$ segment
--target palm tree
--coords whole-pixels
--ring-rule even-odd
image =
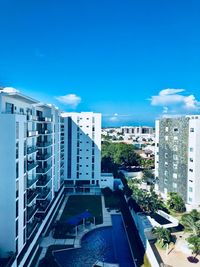
[[[198,212],[197,212],[193,210],[194,211],[192,211],[188,214],[186,214],[182,215],[181,219],[181,223],[182,223],[186,231],[192,231],[193,235],[195,235],[196,236],[200,234],[200,220],[198,218]]]

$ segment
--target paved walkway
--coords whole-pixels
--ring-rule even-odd
[[[103,196],[101,196],[102,203],[103,223],[98,225],[91,224],[87,226],[84,227],[83,225],[78,226],[78,232],[77,236],[71,239],[57,239],[53,238],[52,231],[50,232],[49,236],[43,238],[39,246],[43,248],[37,263],[36,267],[37,267],[40,260],[45,257],[45,255],[49,246],[54,245],[71,245],[75,247],[73,248],[77,248],[81,247],[81,240],[84,235],[88,232],[99,227],[112,226],[112,222],[111,217],[112,214],[119,214],[114,211],[107,211],[106,207],[105,206],[105,201]],[[68,197],[66,197],[58,213],[56,220],[59,220],[62,214],[66,204],[68,200]]]

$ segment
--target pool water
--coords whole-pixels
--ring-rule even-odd
[[[91,267],[97,260],[110,263],[118,263],[120,267],[132,267],[134,266],[132,257],[122,220],[121,215],[112,215],[112,227],[105,227],[99,228],[87,233],[82,239],[81,248],[59,251],[54,252],[54,257],[55,259],[61,267]]]

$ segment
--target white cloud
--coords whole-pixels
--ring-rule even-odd
[[[172,89],[168,88],[168,89],[161,90],[158,95],[152,96],[150,100],[151,100],[151,105],[156,106],[162,106],[163,108],[163,113],[170,113],[187,111],[198,111],[200,108],[200,102],[196,99],[194,95],[190,95],[186,96],[180,93],[182,93],[186,91],[183,89]]]
[[[3,90],[4,92],[9,93],[16,93],[20,91],[12,87],[4,87]]]
[[[81,101],[81,97],[80,97],[75,94],[66,94],[68,95],[60,96],[56,97],[57,100],[63,104],[70,106],[73,108],[75,108],[79,105]]]

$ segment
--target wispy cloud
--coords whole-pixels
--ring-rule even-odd
[[[194,95],[183,95],[184,92],[184,94],[186,93],[185,89],[173,89],[169,88],[167,89],[161,90],[158,94],[151,97],[150,102],[151,100],[151,105],[156,106],[162,106],[163,108],[163,113],[173,113],[178,112],[176,113],[190,112],[194,112],[200,110],[200,102],[196,99]]]
[[[76,95],[77,94],[66,94],[68,95],[60,96],[56,97],[56,98],[60,103],[70,106],[72,108],[76,108],[81,102],[81,97]]]

